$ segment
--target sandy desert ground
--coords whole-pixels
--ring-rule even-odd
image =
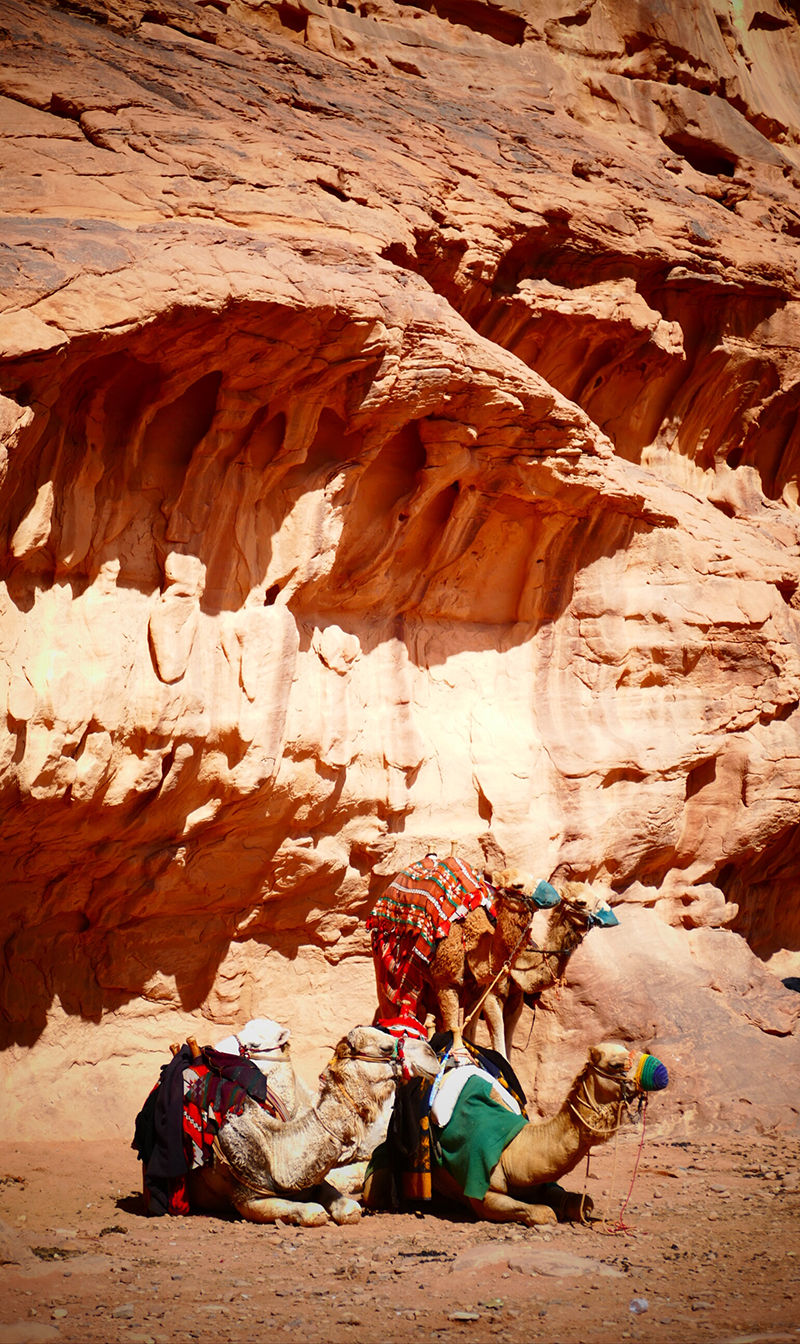
[[[374,1214],[352,1227],[303,1230],[202,1217],[154,1220],[144,1217],[136,1159],[123,1141],[99,1143],[7,1144],[0,1149],[0,1216],[3,1220],[2,1259],[18,1258],[0,1267],[0,1344],[72,1344],[295,1339],[303,1344],[387,1341],[550,1341],[610,1344],[614,1341],[786,1341],[800,1337],[800,1138],[776,1133],[752,1136],[718,1134],[647,1137],[625,1222],[630,1230],[611,1236],[598,1227],[530,1231],[429,1214]],[[640,1139],[632,1129],[620,1139],[612,1204],[617,1210],[629,1187]],[[606,1209],[614,1166],[614,1148],[595,1150],[588,1185],[600,1213]],[[633,1298],[647,1299],[647,1310],[636,1316],[629,1306]],[[565,1183],[581,1190],[582,1169]]]

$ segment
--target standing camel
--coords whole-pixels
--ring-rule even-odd
[[[430,970],[434,983],[458,985],[460,999],[466,986],[464,1001],[467,1039],[474,1040],[480,1014],[486,1017],[493,1048],[509,1059],[513,1035],[526,997],[537,995],[563,978],[569,959],[595,924],[611,926],[619,922],[606,903],[581,883],[565,883],[561,889],[561,902],[549,911],[540,947],[531,940],[532,915],[529,904],[515,900],[507,889],[499,906],[496,928],[492,927],[482,908],[470,913],[463,922],[461,944],[452,934],[438,945]]]
[[[360,1218],[360,1206],[324,1181],[331,1169],[359,1146],[386,1101],[391,1097],[404,1066],[419,1077],[434,1078],[438,1065],[437,1057],[426,1041],[406,1039],[401,1045],[384,1031],[370,1027],[356,1027],[338,1043],[334,1055],[320,1077],[320,1090],[313,1107],[286,1123],[276,1120],[248,1098],[241,1115],[229,1115],[215,1139],[211,1163],[188,1174],[189,1199],[192,1209],[219,1212],[237,1211],[246,1219],[257,1222],[283,1221],[304,1226],[316,1226],[327,1222],[350,1223]]]
[[[593,1147],[606,1142],[623,1124],[626,1103],[646,1091],[660,1090],[668,1085],[667,1069],[653,1055],[633,1053],[619,1043],[602,1043],[590,1049],[588,1062],[574,1081],[559,1112],[549,1120],[525,1123],[505,1147],[483,1186],[484,1193],[468,1195],[446,1165],[433,1168],[434,1186],[443,1194],[470,1206],[479,1218],[495,1222],[516,1222],[527,1226],[579,1219],[593,1208],[591,1197],[572,1194],[552,1184],[574,1169]],[[462,1170],[463,1155],[447,1139],[453,1120],[441,1130],[439,1137],[444,1163]],[[472,1148],[480,1144],[480,1120],[476,1121],[465,1142]],[[487,1108],[499,1103],[486,1101]]]
[[[521,956],[530,980],[530,958],[526,945],[534,915],[542,908],[556,907],[560,897],[550,884],[512,870],[501,870],[483,880],[465,863],[452,856],[444,861],[430,854],[398,876],[379,899],[367,922],[372,938],[380,1016],[386,1018],[398,1013],[413,1013],[423,1022],[429,1008],[434,1010],[439,1028],[455,1032],[459,1029],[459,1009],[468,1004],[477,1017],[477,1005],[487,992],[482,1007],[488,1022],[493,1048],[508,1057],[503,1007],[511,992],[509,972]],[[555,981],[593,922],[617,923],[608,906],[600,917],[601,902],[581,889],[571,890],[563,916],[555,908],[544,949],[537,952],[542,987]],[[511,1007],[518,1017],[521,1006],[515,986]]]

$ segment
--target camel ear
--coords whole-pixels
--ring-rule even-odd
[[[598,1046],[592,1046],[589,1051],[589,1058],[592,1063],[598,1065],[601,1063],[604,1057],[604,1053],[602,1047]]]

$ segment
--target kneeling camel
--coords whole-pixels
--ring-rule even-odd
[[[357,1148],[392,1092],[403,1069],[398,1053],[402,1049],[406,1069],[419,1076],[434,1078],[439,1063],[427,1041],[405,1039],[401,1045],[384,1031],[369,1027],[356,1027],[338,1043],[334,1055],[320,1077],[320,1090],[313,1107],[286,1123],[274,1119],[249,1098],[241,1115],[230,1115],[215,1138],[212,1163],[188,1174],[189,1200],[193,1210],[240,1213],[246,1219],[258,1222],[282,1221],[305,1226],[317,1226],[331,1219],[338,1224],[357,1221],[361,1214],[358,1202],[342,1195],[324,1180],[333,1167]]]
[[[468,1198],[450,1173],[440,1166],[433,1168],[434,1186],[443,1194],[470,1206],[479,1218],[495,1222],[516,1222],[526,1226],[578,1219],[593,1208],[592,1198],[569,1193],[552,1184],[574,1169],[593,1147],[608,1141],[623,1122],[625,1104],[645,1090],[657,1090],[667,1085],[667,1070],[652,1056],[632,1053],[619,1043],[602,1043],[590,1049],[588,1062],[574,1081],[560,1110],[551,1119],[528,1123],[507,1145],[490,1176],[488,1189],[482,1199]],[[647,1071],[642,1068],[643,1060],[649,1062]]]

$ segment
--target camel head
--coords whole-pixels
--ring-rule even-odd
[[[607,901],[587,884],[579,882],[566,882],[561,885],[561,904],[556,910],[556,917],[567,921],[577,930],[586,931],[597,925],[609,927],[619,923]]]
[[[354,1060],[367,1064],[390,1065],[398,1074],[403,1065],[410,1076],[418,1076],[434,1079],[440,1066],[438,1058],[427,1040],[404,1034],[399,1038],[384,1029],[370,1026],[353,1028],[337,1045],[332,1062]]]
[[[277,1061],[290,1060],[290,1029],[270,1019],[252,1019],[242,1029],[217,1044],[216,1049],[223,1053],[238,1055],[260,1065]]]
[[[396,1083],[403,1075],[420,1076],[431,1079],[435,1077],[439,1066],[438,1058],[426,1040],[404,1037],[398,1040],[388,1032],[377,1027],[354,1027],[337,1045],[331,1061],[321,1077],[324,1086],[326,1078],[356,1101],[363,1102],[367,1110],[379,1110],[392,1093]]]
[[[630,1100],[636,1093],[630,1073],[631,1053],[623,1044],[612,1042],[603,1042],[589,1049],[588,1071],[592,1076],[594,1084],[594,1094],[598,1103],[603,1104],[621,1099]]]
[[[618,1042],[603,1042],[590,1048],[587,1069],[593,1076],[595,1100],[602,1104],[622,1099],[628,1102],[642,1092],[661,1090],[668,1085],[668,1073],[666,1067],[654,1056],[646,1052],[635,1052]]]
[[[558,905],[560,896],[549,883],[517,869],[501,869],[486,873],[486,879],[497,891],[500,899],[525,907],[530,912]]]

